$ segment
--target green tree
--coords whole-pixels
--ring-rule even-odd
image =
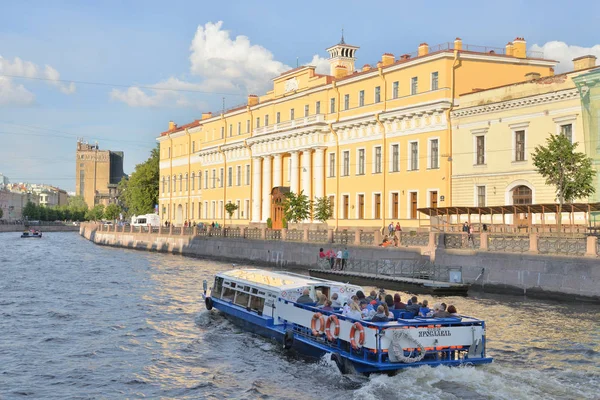
[[[229,216],[231,221],[233,213],[238,209],[238,208],[237,204],[235,204],[230,202],[225,205],[225,209]]]
[[[99,204],[95,206],[92,209],[87,211],[85,215],[85,219],[89,220],[93,220],[95,221],[100,220],[104,217],[104,213],[105,207],[103,204]]]
[[[572,143],[565,135],[557,135],[551,134],[547,141],[547,146],[540,145],[536,147],[532,155],[533,163],[537,170],[546,180],[546,184],[555,186],[556,196],[559,206],[558,228],[560,231],[562,206],[565,202],[569,203],[576,199],[588,197],[594,193],[593,180],[595,173],[592,167],[592,160],[583,153],[575,151],[579,143]]]
[[[328,197],[319,197],[315,199],[314,208],[314,218],[319,221],[324,222],[332,218],[333,214],[333,204]]]
[[[121,213],[121,208],[119,205],[112,203],[107,206],[104,211],[104,217],[108,220],[113,220],[118,218],[120,213]]]
[[[67,207],[71,212],[75,212],[82,211],[84,212],[88,210],[88,206],[83,197],[84,196],[72,196],[68,198],[68,202]]]
[[[310,212],[312,203],[302,191],[297,195],[293,192],[286,193],[286,197],[283,203],[283,208],[284,214],[286,221],[294,223],[305,220],[310,216]]]
[[[30,220],[35,220],[39,219],[39,215],[40,216],[38,207],[33,203],[29,201],[28,201],[25,207],[23,208],[22,213],[23,218],[26,218]]]
[[[135,171],[131,175],[128,180],[124,177],[119,184],[119,188],[121,192],[120,199],[124,204],[128,214],[137,215],[152,213],[156,204],[158,204],[159,184],[159,148],[157,147],[152,150],[149,159],[143,163],[136,165]]]

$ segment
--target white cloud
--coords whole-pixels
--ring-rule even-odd
[[[600,59],[600,44],[595,45],[592,47],[584,47],[569,45],[564,42],[558,41],[550,41],[541,46],[537,44],[532,45],[530,48],[531,51],[543,52],[544,58],[559,61],[559,63],[556,67],[556,72],[560,73],[574,70],[573,69],[573,64],[572,60],[575,58],[586,55],[594,55]]]
[[[23,85],[16,85],[8,78],[0,76],[0,106],[28,106],[35,103],[35,95],[27,90]]]
[[[188,89],[206,92],[229,93],[241,94],[240,98],[246,94],[262,94],[271,89],[272,79],[283,72],[293,68],[275,59],[273,53],[264,47],[252,43],[248,37],[241,35],[232,38],[229,31],[222,29],[223,21],[214,23],[210,22],[198,27],[190,46],[190,66],[189,73],[191,77],[199,79],[197,83],[186,82],[175,78],[171,78],[164,82],[147,86],[154,87],[171,87],[175,89]],[[122,101],[131,106],[138,107],[177,106],[198,106],[197,102],[191,102],[185,94],[163,93],[152,89],[143,90],[139,87],[133,87],[126,90],[113,90],[110,95],[112,99]],[[329,64],[327,59],[314,55],[308,65],[315,65],[317,73],[329,74]]]
[[[46,64],[43,70],[34,63],[29,61],[25,61],[18,57],[16,57],[11,61],[0,56],[0,79],[2,79],[0,91],[0,104],[31,105],[35,99],[35,95],[27,90],[22,84],[18,85],[14,85],[10,76],[30,78],[38,78],[46,80],[46,83],[55,87],[65,94],[71,94],[75,92],[76,88],[74,83],[66,84],[60,82],[60,75],[58,71],[50,66]]]

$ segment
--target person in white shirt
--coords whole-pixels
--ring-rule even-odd
[[[340,250],[338,250],[336,255],[335,266],[335,270],[341,270],[342,255],[342,251]]]

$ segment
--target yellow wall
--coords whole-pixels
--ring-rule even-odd
[[[248,224],[250,220],[244,201],[249,201],[252,214],[252,185],[235,186],[235,175],[240,164],[245,175],[245,165],[252,164],[251,156],[280,153],[282,157],[283,186],[290,186],[289,148],[305,148],[319,146],[324,148],[324,196],[335,195],[335,218],[327,222],[330,227],[382,227],[400,220],[403,227],[419,227],[418,219],[411,219],[410,192],[418,192],[418,207],[430,206],[430,192],[437,192],[439,206],[451,206],[450,165],[448,160],[451,150],[447,113],[452,104],[452,97],[476,88],[487,88],[522,80],[526,72],[538,72],[544,76],[550,75],[552,63],[513,58],[499,55],[460,53],[458,62],[452,50],[428,55],[365,72],[359,72],[340,79],[315,74],[312,68],[299,68],[274,79],[272,90],[258,99],[258,104],[244,107],[200,121],[201,126],[189,129],[190,134],[174,131],[159,138],[161,146],[161,176],[183,175],[189,168],[184,159],[189,158],[193,170],[212,171],[234,166],[234,187],[204,188],[204,177],[201,189],[193,203],[212,204],[240,201],[240,218],[231,223]],[[161,203],[171,210],[162,219],[176,221],[172,205],[185,207],[191,200],[185,200],[186,194],[177,192],[161,195]],[[418,170],[409,171],[410,142],[418,142]],[[211,165],[196,165],[185,146],[190,139],[196,141],[196,154]],[[399,147],[399,172],[391,172],[392,147],[396,143]],[[382,147],[381,173],[374,172],[374,149],[377,145]],[[365,149],[365,174],[357,175],[358,149]],[[312,173],[310,190],[314,197],[318,178],[313,174],[317,155],[314,151],[311,156]],[[381,218],[374,219],[374,193],[381,193]],[[430,148],[432,138],[438,141],[437,165],[431,165]],[[350,153],[350,176],[342,176],[344,150]],[[364,218],[357,219],[357,196],[364,192]],[[314,131],[319,143],[299,142],[307,130]],[[341,218],[343,194],[349,195],[349,217]],[[199,217],[196,210],[193,217],[196,222],[211,222],[218,219],[210,213]],[[336,153],[335,177],[329,177],[329,153]],[[399,201],[397,218],[391,207],[392,193],[398,193]],[[224,153],[242,151],[245,157],[226,161]],[[274,146],[267,154],[260,148],[263,137]],[[411,80],[414,76],[418,78],[418,92],[411,95]],[[289,136],[283,146],[277,137],[297,132],[298,136]],[[437,88],[432,88],[432,72],[437,72]],[[375,103],[375,87],[380,87],[380,101]],[[364,90],[364,105],[359,107],[359,93]],[[316,102],[320,102],[320,120],[316,120]],[[398,94],[394,99],[393,82],[398,82]],[[303,119],[306,104],[311,119]],[[290,109],[294,109],[294,126],[291,125]],[[302,154],[297,172],[302,177]],[[228,223],[222,210],[219,222]],[[336,101],[333,113],[330,107],[332,97]],[[349,97],[348,110],[345,104],[346,93]],[[280,124],[275,121],[280,112]],[[173,147],[168,158],[168,147]],[[264,126],[268,114],[268,127]],[[242,128],[238,135],[238,122]]]

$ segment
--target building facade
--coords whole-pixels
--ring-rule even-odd
[[[546,185],[544,178],[536,172],[531,155],[537,146],[545,144],[550,134],[562,134],[578,145],[578,150],[590,155],[589,136],[584,133],[582,103],[575,82],[578,76],[586,73],[595,66],[595,57],[591,56],[575,60],[575,71],[547,77],[531,74],[526,81],[461,95],[460,104],[452,113],[453,135],[453,159],[452,188],[453,206],[491,206],[521,204],[541,204],[556,203],[555,187]],[[506,216],[505,222],[520,225],[541,222],[541,215],[518,214]],[[554,223],[555,215],[547,214],[545,222]],[[502,217],[498,214],[493,222],[502,223]],[[491,222],[490,216],[483,216],[484,222]],[[577,215],[579,219],[583,222],[584,215]]]
[[[76,154],[76,194],[83,197],[89,208],[93,208],[96,204],[102,204],[106,205],[117,202],[118,194],[117,186],[120,181],[125,175],[123,171],[123,163],[124,153],[119,151],[100,150],[97,142],[93,145],[78,139]]]
[[[458,38],[452,43],[431,47],[423,42],[416,53],[397,56],[386,53],[376,65],[364,65],[359,71],[355,66],[357,47],[342,42],[329,48],[330,75],[319,75],[309,66],[292,69],[273,79],[273,89],[262,96],[249,96],[246,104],[216,115],[207,112],[202,118],[182,127],[173,124],[157,139],[160,145],[160,173],[159,210],[162,220],[179,225],[186,221],[231,224],[265,223],[270,219],[275,227],[281,226],[281,213],[271,199],[283,190],[306,194],[311,199],[326,197],[334,204],[334,217],[326,223],[334,228],[367,227],[381,228],[393,221],[408,227],[419,226],[417,207],[449,206],[453,203],[451,181],[453,165],[450,116],[460,93],[518,82],[531,73],[546,77],[553,75],[554,61],[528,57],[525,40],[519,37],[501,50],[465,45]],[[224,206],[231,201],[239,207],[231,218],[225,213]]]

